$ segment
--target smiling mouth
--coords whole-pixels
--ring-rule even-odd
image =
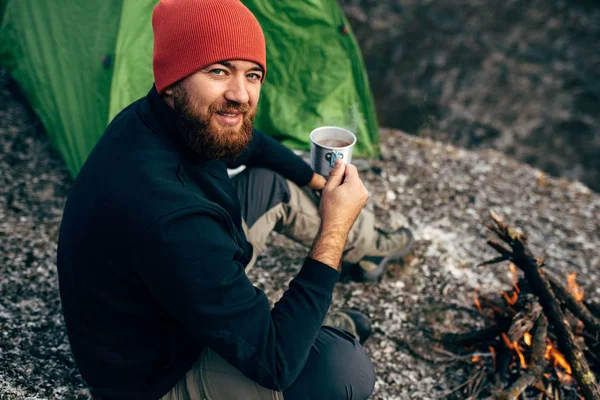
[[[217,112],[216,115],[218,120],[226,125],[235,125],[239,124],[242,118],[243,114],[241,113],[233,113]]]

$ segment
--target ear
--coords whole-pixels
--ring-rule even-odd
[[[173,83],[166,88],[165,89],[162,93],[164,95],[171,97],[173,93],[174,88],[179,85],[183,85],[183,82],[185,78],[183,79],[182,79]]]
[[[173,89],[173,85],[171,85],[162,92],[161,97],[166,104],[171,108],[174,108]]]

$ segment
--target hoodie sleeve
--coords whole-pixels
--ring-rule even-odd
[[[299,186],[305,186],[311,181],[314,172],[310,166],[300,157],[295,154],[289,149],[271,137],[253,128],[253,137],[246,151],[233,162],[228,165],[229,168],[235,168],[241,165],[265,167],[279,173]]]
[[[334,285],[340,275],[336,270],[311,258],[307,258],[297,276],[291,281],[287,290],[271,310],[265,293],[253,286],[246,275],[244,267],[237,259],[242,251],[230,236],[226,225],[216,217],[204,214],[201,210],[192,207],[167,215],[145,234],[140,259],[135,266],[142,281],[165,310],[179,321],[203,345],[207,345],[254,381],[269,389],[281,391],[289,387],[302,370],[330,304]]]

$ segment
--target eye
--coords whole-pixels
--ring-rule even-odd
[[[247,75],[247,77],[253,80],[261,80],[262,75],[255,73],[251,73]]]
[[[212,69],[211,71],[210,69],[210,73],[220,76],[225,74],[225,71],[222,69]]]

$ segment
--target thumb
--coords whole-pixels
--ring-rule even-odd
[[[345,163],[341,159],[337,159],[335,163],[334,168],[330,171],[330,175],[326,185],[327,186],[335,188],[341,184],[344,177],[345,169]]]

